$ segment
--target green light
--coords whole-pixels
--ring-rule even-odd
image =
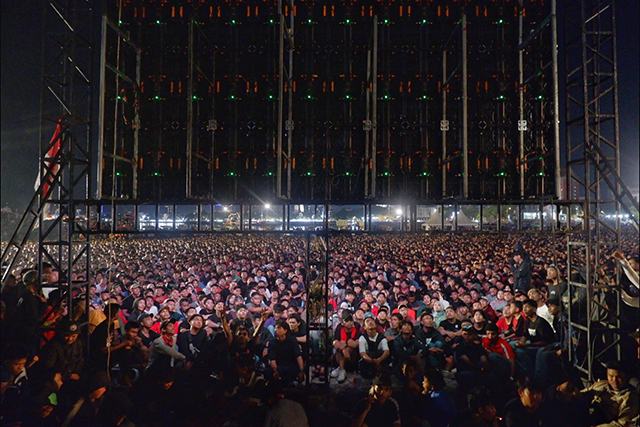
[[[506,173],[505,172],[501,172],[497,175],[502,176],[506,176]]]
[[[383,175],[385,176],[389,176],[389,172],[384,172]]]
[[[503,95],[499,95],[497,99],[502,100],[506,99],[505,98],[505,96]]]
[[[121,100],[122,98],[119,94],[117,97],[118,100]]]
[[[538,176],[543,176],[546,174],[544,172],[540,172],[539,174],[538,172]]]
[[[389,95],[385,95],[384,94],[383,99],[389,99]]]
[[[116,172],[116,176],[121,176],[121,173],[120,172]]]
[[[268,172],[267,175],[269,176],[273,176],[273,172]]]
[[[345,176],[349,176],[352,174],[349,172],[345,172]]]
[[[308,22],[308,24],[312,24],[313,23],[312,19],[309,19]]]
[[[274,20],[272,19],[270,19],[269,22],[269,24],[274,24]]]
[[[499,24],[503,24],[504,22],[504,20],[502,19],[500,19],[496,22]]]
[[[230,99],[235,99],[235,95],[230,95]]]
[[[229,176],[235,176],[235,172],[229,172]]]
[[[544,98],[544,96],[542,95],[540,95],[536,98],[539,100],[545,99]]]
[[[236,20],[231,20],[231,25],[235,25],[236,24]]]
[[[423,171],[422,176],[428,176],[428,172],[424,172]]]
[[[160,22],[162,21],[158,20],[157,19],[156,24],[160,25],[162,23]]]
[[[307,99],[313,99],[313,96],[311,95],[307,95]]]
[[[390,20],[386,19],[382,22],[386,25],[390,22],[388,21]]]
[[[268,98],[270,99],[273,99],[274,97],[274,96],[270,94],[269,96],[268,94]]]
[[[160,176],[160,173],[156,172],[155,171],[153,175],[156,176]]]
[[[425,23],[426,25],[428,21],[425,19],[423,19],[422,22],[423,26]]]
[[[195,94],[193,97],[194,100],[197,100],[198,98]]]
[[[345,99],[351,99],[350,95],[345,95]]]
[[[423,95],[422,98],[422,99],[426,99],[424,100],[428,99],[428,96],[427,95]]]
[[[119,23],[121,26],[123,23],[123,21],[120,20]]]
[[[311,173],[310,171],[305,174],[308,176],[312,176],[312,171]]]
[[[346,25],[348,25],[352,22],[348,19],[346,19],[345,22]]]
[[[159,100],[160,98],[157,94],[154,98],[155,100]]]

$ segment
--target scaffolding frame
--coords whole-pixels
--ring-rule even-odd
[[[586,344],[586,354],[579,354],[571,348],[569,356],[586,381],[593,381],[595,364],[602,364],[614,354],[616,358],[621,358],[621,288],[619,283],[611,288],[616,300],[604,304],[602,297],[607,288],[600,284],[604,278],[600,269],[608,256],[620,246],[621,231],[620,212],[625,208],[637,231],[638,219],[631,214],[628,207],[638,205],[620,178],[619,115],[616,47],[615,0],[581,0],[565,10],[565,49],[567,149],[566,183],[572,197],[580,200],[584,214],[581,231],[570,234],[567,244],[569,277],[568,290],[570,299],[568,314],[570,326],[582,335],[581,341]],[[615,214],[613,222],[605,220],[605,211]],[[575,300],[582,301],[582,307],[571,303]]]

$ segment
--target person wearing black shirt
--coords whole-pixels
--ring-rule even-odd
[[[140,324],[140,330],[138,336],[141,340],[141,349],[147,362],[148,361],[149,353],[153,344],[153,341],[161,335],[150,329],[154,323],[154,316],[148,313],[144,313],[139,316],[138,321]]]
[[[208,335],[203,327],[204,323],[203,316],[196,314],[191,316],[189,320],[190,328],[189,330],[179,333],[177,342],[178,346],[178,351],[186,356],[187,366],[194,362],[203,349],[208,338]]]
[[[369,392],[368,397],[360,401],[357,406],[356,411],[357,416],[351,425],[354,427],[360,427],[364,426],[373,427],[400,427],[399,405],[391,396],[392,392],[391,379],[388,375],[383,374],[379,377],[375,378]]]
[[[293,336],[289,336],[289,326],[285,321],[281,320],[276,324],[275,329],[276,336],[269,342],[268,351],[268,358],[273,378],[282,381],[284,385],[289,385],[297,378],[299,382],[304,381],[304,363],[299,345]]]
[[[444,366],[444,343],[445,345],[444,339],[440,332],[435,328],[433,316],[429,313],[422,313],[419,324],[414,329],[414,334],[423,347],[423,353],[431,365],[436,368],[442,369]]]
[[[520,381],[518,385],[518,397],[508,402],[505,408],[505,416],[504,416],[506,427],[537,427],[541,425],[542,413],[540,409],[543,394],[541,389],[536,385],[526,379],[524,381]]]
[[[516,353],[516,358],[519,362],[520,366],[530,375],[534,373],[536,357],[538,350],[554,343],[556,340],[553,330],[547,321],[536,315],[537,304],[533,299],[528,299],[523,302],[523,310],[526,317],[524,332],[524,336],[521,337],[519,341],[514,344],[514,349]]]
[[[488,380],[489,363],[486,352],[481,344],[476,342],[477,334],[471,323],[465,322],[463,325],[462,342],[455,347],[454,353],[457,366],[457,371],[455,375],[455,379],[463,390],[468,390],[475,385],[486,384]]]

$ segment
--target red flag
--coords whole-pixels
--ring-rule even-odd
[[[46,168],[42,172],[45,177],[45,181],[42,190],[42,200],[46,200],[49,196],[55,183],[55,177],[57,176],[59,169],[59,164],[55,163],[52,168],[52,160],[45,160]],[[61,147],[61,140],[60,135],[62,130],[60,122],[59,122],[51,139],[49,149],[46,154],[45,159],[53,159],[57,157]],[[37,191],[40,185],[40,173],[36,179],[35,190]],[[50,173],[46,173],[49,169]]]

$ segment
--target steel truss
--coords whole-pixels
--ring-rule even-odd
[[[90,192],[91,172],[92,54],[92,35],[93,11],[88,2],[80,0],[64,0],[43,3],[43,46],[40,139],[40,164],[39,185],[28,207],[2,256],[2,262],[8,265],[5,276],[10,273],[19,260],[21,253],[33,230],[38,228],[38,271],[41,282],[48,279],[43,277],[43,263],[51,264],[54,275],[49,277],[46,285],[58,288],[68,304],[69,315],[73,315],[72,292],[68,292],[70,288],[85,285],[89,277],[90,268],[90,234],[88,230],[89,206],[86,202]]]
[[[565,32],[567,153],[566,183],[571,197],[581,201],[584,218],[580,232],[571,234],[568,243],[569,294],[568,315],[571,327],[579,334],[585,351],[571,351],[571,358],[587,381],[592,381],[599,365],[614,357],[621,358],[620,342],[624,329],[621,320],[621,286],[608,287],[600,285],[603,278],[601,267],[614,249],[619,249],[621,233],[620,215],[623,209],[627,212],[637,231],[639,219],[630,214],[629,207],[638,205],[620,178],[619,123],[615,12],[615,0],[580,0],[566,10]],[[605,219],[605,212],[614,214],[614,221]],[[604,300],[607,295],[613,294],[616,298]]]
[[[329,388],[330,378],[329,374],[331,357],[333,348],[331,344],[332,324],[329,311],[328,282],[330,251],[330,234],[325,232],[306,233],[305,237],[306,251],[306,267],[307,275],[306,279],[307,295],[306,307],[307,337],[305,360],[307,368],[307,391],[313,387],[320,388],[327,392]],[[313,379],[313,372],[316,367],[324,368],[324,375]]]

